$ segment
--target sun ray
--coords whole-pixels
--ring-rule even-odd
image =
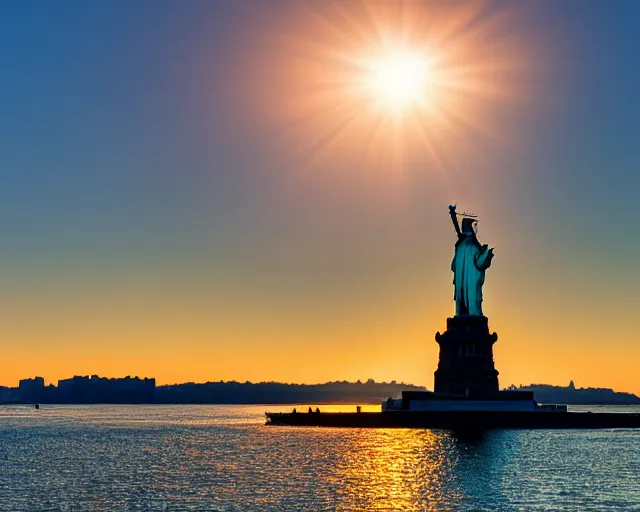
[[[343,137],[345,136],[348,126],[354,122],[358,114],[357,111],[352,111],[347,115],[327,132],[322,135],[322,137],[315,141],[311,147],[306,148],[302,154],[303,160],[307,160],[311,168],[315,162],[323,152],[327,151]]]
[[[419,116],[414,116],[414,120],[418,128],[418,132],[421,137],[421,139],[426,150],[429,154],[430,160],[436,167],[441,177],[448,181],[450,180],[451,174],[450,170],[446,165],[442,156],[435,146],[434,136],[424,124],[423,118]]]

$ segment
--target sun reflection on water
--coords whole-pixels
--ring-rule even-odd
[[[341,482],[344,496],[351,503],[343,510],[414,510],[417,504],[428,508],[452,496],[445,492],[447,476],[455,465],[455,460],[451,459],[450,436],[444,432],[401,430],[386,430],[366,431],[352,438],[348,450],[338,466],[335,476],[336,482]]]

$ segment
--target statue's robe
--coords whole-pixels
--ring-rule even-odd
[[[482,309],[482,287],[485,277],[485,271],[491,264],[490,252],[487,245],[480,245],[475,235],[462,234],[455,247],[455,252],[451,267],[454,274],[454,298],[456,302],[456,316],[483,316]]]

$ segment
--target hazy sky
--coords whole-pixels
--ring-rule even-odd
[[[76,374],[155,376],[160,383],[229,379],[310,382],[349,379],[402,380],[431,387],[438,356],[434,335],[453,312],[450,264],[455,238],[446,207],[452,201],[480,215],[479,239],[496,247],[496,256],[486,278],[484,310],[499,338],[494,351],[502,385],[537,382],[609,387],[639,393],[640,334],[635,321],[640,307],[640,237],[635,231],[640,178],[640,2],[630,1],[502,2],[498,3],[165,1],[35,2],[0,2],[0,384],[16,385],[19,378],[41,374],[49,383]],[[352,89],[360,71],[353,60],[397,43],[431,53],[444,85],[426,103],[398,119]]]

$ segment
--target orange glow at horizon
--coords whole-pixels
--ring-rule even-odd
[[[434,339],[435,330],[443,330],[446,317],[451,315],[450,280],[445,272],[438,283],[430,282],[437,298],[429,299],[421,268],[415,268],[416,275],[391,289],[377,288],[376,297],[337,305],[329,297],[330,306],[295,314],[286,306],[266,305],[260,296],[254,302],[234,304],[228,295],[203,307],[198,296],[150,306],[154,293],[150,291],[122,305],[121,293],[98,300],[59,301],[53,298],[35,310],[32,304],[15,304],[0,330],[0,336],[17,342],[4,350],[5,359],[17,362],[2,369],[0,385],[16,386],[20,378],[43,376],[48,384],[75,375],[156,377],[158,385],[186,382],[229,381],[272,381],[306,383],[349,380],[401,381],[433,388],[433,374],[438,362],[438,347]],[[501,388],[514,384],[546,383],[566,386],[572,378],[578,387],[603,387],[640,394],[635,369],[640,350],[633,340],[632,328],[616,332],[616,347],[598,345],[598,341],[612,333],[606,318],[578,339],[571,336],[571,326],[559,324],[557,303],[538,313],[536,325],[530,325],[530,316],[509,298],[498,300],[500,285],[493,278],[486,296],[491,328],[500,334],[494,350]],[[554,326],[554,336],[549,337],[549,326]],[[61,314],[72,309],[74,316]],[[564,308],[562,315],[573,314]]]

